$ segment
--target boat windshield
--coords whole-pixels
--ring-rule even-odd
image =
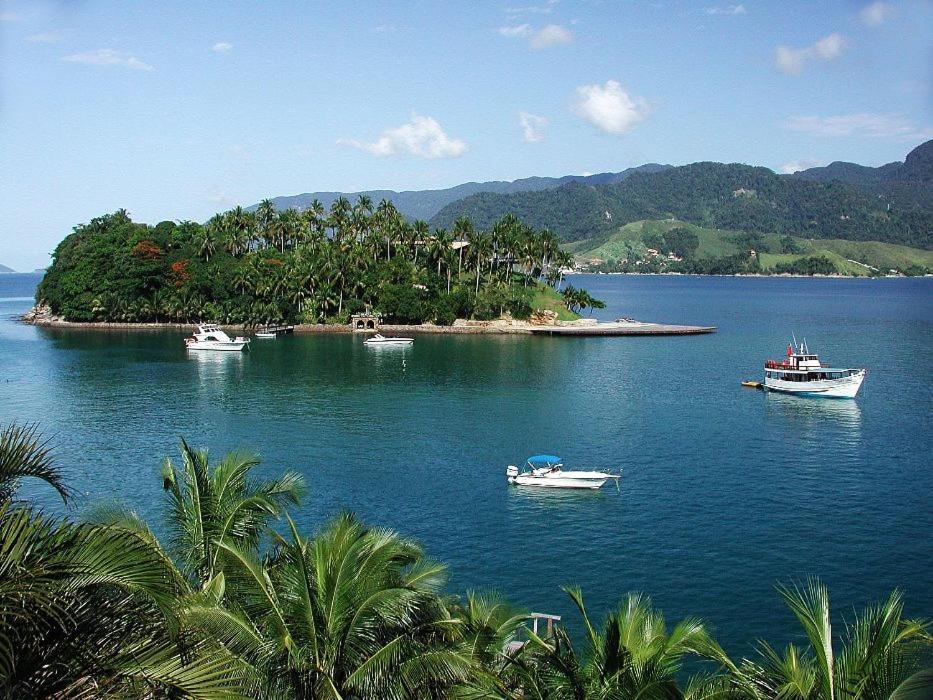
[[[560,457],[553,455],[535,455],[527,459],[528,464],[534,467],[556,466],[561,464],[562,461]]]

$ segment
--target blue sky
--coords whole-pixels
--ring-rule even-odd
[[[4,214],[0,232],[0,262],[20,270],[46,265],[54,245],[76,224],[123,206],[138,220],[205,219],[216,211],[274,196],[318,190],[438,188],[469,181],[619,170],[646,162],[681,164],[702,160],[763,164],[779,171],[844,159],[874,166],[903,158],[907,151],[933,135],[933,3],[928,1],[846,2],[507,0],[492,2],[399,2],[357,3],[72,1],[45,3],[0,0],[0,169]]]

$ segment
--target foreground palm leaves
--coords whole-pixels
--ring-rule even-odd
[[[250,471],[261,463],[258,456],[247,452],[231,452],[211,468],[206,450],[193,450],[181,440],[182,463],[179,469],[166,457],[162,467],[163,487],[169,495],[171,540],[173,552],[193,581],[202,586],[223,569],[226,555],[225,546],[234,546],[246,551],[256,550],[268,523],[282,513],[285,506],[298,504],[304,492],[304,479],[291,471],[279,479],[253,483],[249,477]]]
[[[250,478],[259,458],[249,453],[230,453],[212,465],[206,454],[182,443],[182,464],[164,463],[161,479],[168,496],[169,551],[137,515],[118,508],[99,511],[93,524],[51,518],[13,500],[20,478],[32,476],[50,483],[64,498],[69,494],[35,428],[10,427],[0,435],[0,698],[312,698],[316,699],[497,698],[504,700],[733,700],[920,700],[931,696],[929,623],[904,619],[900,593],[862,611],[834,639],[827,588],[817,581],[778,590],[800,624],[808,643],[781,651],[762,643],[758,658],[732,662],[698,620],[686,619],[670,629],[645,596],[630,593],[598,628],[591,622],[579,588],[565,589],[582,618],[586,652],[580,656],[565,628],[540,638],[525,628],[528,616],[498,598],[468,593],[464,600],[443,597],[445,567],[427,559],[419,545],[390,531],[365,527],[348,513],[335,518],[312,539],[302,536],[284,508],[299,502],[304,482],[296,473],[265,482]],[[690,657],[711,664],[707,673],[684,679],[683,661]],[[284,514],[287,536],[270,529]]]
[[[828,591],[820,581],[811,580],[803,587],[779,587],[779,592],[799,622],[809,643],[804,649],[790,644],[783,654],[763,642],[758,660],[747,660],[732,669],[736,687],[742,691],[743,697],[760,698],[839,700],[867,700],[893,698],[896,690],[929,659],[930,635],[928,622],[904,619],[902,595],[895,590],[883,604],[868,606],[847,625],[841,638],[833,639]],[[921,683],[916,679],[913,688]]]
[[[28,509],[7,504],[0,506],[0,686],[5,697],[98,697],[104,695],[140,696],[149,688],[173,689],[191,697],[236,697],[243,684],[244,668],[220,648],[201,640],[179,638],[173,610],[184,586],[170,562],[142,536],[116,527],[56,522]]]
[[[11,425],[0,431],[0,501],[7,501],[14,497],[23,478],[34,478],[45,482],[54,488],[64,501],[68,500],[69,492],[58,470],[54,467],[51,453],[47,442],[40,437],[35,426]]]
[[[423,697],[468,678],[471,668],[469,656],[454,646],[458,626],[437,594],[445,579],[443,567],[425,559],[420,547],[388,531],[365,528],[350,515],[342,515],[330,523],[313,541],[300,536],[290,519],[291,533],[264,562],[234,545],[224,545],[231,559],[221,596],[220,585],[212,586],[218,597],[216,604],[194,604],[187,609],[186,622],[204,631],[258,670],[266,692],[281,697],[346,698]]]

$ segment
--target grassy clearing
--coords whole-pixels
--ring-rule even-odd
[[[783,235],[774,233],[761,234],[764,249],[772,252],[760,252],[760,262],[764,270],[773,270],[777,264],[792,262],[803,257],[821,256],[833,261],[840,273],[857,276],[870,275],[871,271],[862,265],[870,265],[885,273],[891,269],[902,270],[915,265],[933,270],[933,252],[904,246],[874,241],[853,241],[837,239],[809,239],[793,237],[800,253],[781,254]],[[741,241],[747,234],[741,231],[707,228],[672,219],[639,221],[626,224],[607,236],[567,244],[563,247],[581,261],[596,258],[606,261],[618,261],[630,256],[633,249],[642,244],[644,235],[662,234],[674,227],[683,227],[696,233],[700,244],[694,256],[699,259],[714,259],[745,252],[748,246]]]
[[[578,315],[568,310],[564,304],[563,299],[552,287],[540,284],[535,287],[531,304],[533,309],[548,310],[556,312],[558,320],[565,321],[570,321],[580,318]]]

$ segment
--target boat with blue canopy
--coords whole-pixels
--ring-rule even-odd
[[[589,471],[565,470],[562,459],[557,455],[542,454],[528,457],[523,470],[514,465],[507,466],[507,475],[508,483],[521,486],[533,486],[551,488],[570,488],[595,490],[600,488],[610,479],[618,480],[620,475],[599,471]]]

